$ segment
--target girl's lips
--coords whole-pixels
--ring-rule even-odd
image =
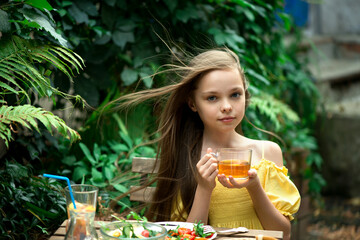
[[[232,117],[227,117],[219,119],[220,121],[225,122],[230,122],[234,120],[236,118]]]

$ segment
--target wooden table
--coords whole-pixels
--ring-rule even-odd
[[[228,235],[229,234],[220,235],[219,232],[216,238],[216,239],[223,240],[236,239],[240,240],[251,239],[255,239],[256,236],[260,235],[272,237],[282,240],[283,238],[283,232],[279,231],[261,230],[253,230],[249,229],[249,232],[245,233],[240,233]],[[63,223],[55,233],[51,236],[49,240],[63,240],[65,236],[66,232],[66,228],[65,230],[67,220],[66,219]],[[101,235],[99,231],[99,226],[100,228],[99,222],[95,222],[95,226],[97,230],[99,238]],[[226,230],[226,228],[213,228],[217,231],[222,230]]]

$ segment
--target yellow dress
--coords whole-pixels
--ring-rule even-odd
[[[209,212],[209,224],[214,227],[223,227],[230,228],[242,226],[252,229],[263,229],[263,228],[257,216],[251,199],[246,188],[238,189],[231,189],[224,187],[221,183],[217,181],[216,186],[212,193]],[[288,216],[291,221],[293,216],[299,209],[301,197],[296,187],[287,175],[288,171],[286,167],[279,168],[272,162],[265,159],[262,159],[259,164],[251,167],[256,170],[262,186],[270,200],[273,204],[283,215]]]

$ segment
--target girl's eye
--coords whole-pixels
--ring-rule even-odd
[[[238,93],[233,93],[231,96],[231,97],[236,98],[240,97],[241,95],[241,94],[237,92]]]
[[[216,99],[216,97],[215,96],[211,96],[206,99],[209,101],[215,101]]]

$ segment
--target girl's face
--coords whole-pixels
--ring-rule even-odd
[[[189,105],[192,110],[198,113],[204,125],[205,130],[226,132],[229,131],[234,130],[244,117],[245,109],[245,91],[243,81],[238,70],[236,69],[225,69],[221,70],[214,70],[206,74],[199,80],[197,88],[194,92],[193,99],[189,101]]]

